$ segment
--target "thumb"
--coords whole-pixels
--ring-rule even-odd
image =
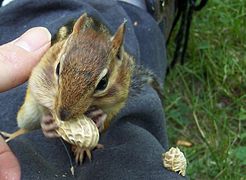
[[[51,40],[51,36],[49,32],[46,28],[42,27],[38,27],[30,29],[21,36],[15,40],[9,43],[0,46],[0,93],[14,87],[26,81],[30,74],[33,67],[38,63],[42,56],[47,50],[50,46]]]
[[[1,136],[0,137],[0,173],[0,179],[20,179],[21,172],[20,171],[20,167],[17,159],[13,153],[11,151],[9,147],[5,142]]]

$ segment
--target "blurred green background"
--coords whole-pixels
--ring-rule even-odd
[[[242,0],[230,1],[210,0],[207,5],[202,11],[194,13],[192,25],[190,33],[190,38],[184,65],[176,65],[167,77],[165,85],[165,109],[167,121],[167,126],[170,139],[170,146],[177,146],[184,152],[188,162],[187,174],[192,179],[246,179],[246,0]],[[170,55],[173,49],[172,45],[169,48]],[[179,145],[180,141],[187,144],[187,145]],[[193,144],[189,148],[189,143]]]

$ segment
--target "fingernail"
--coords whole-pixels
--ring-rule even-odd
[[[51,41],[51,35],[47,28],[41,27],[36,27],[31,29],[26,32],[14,42],[15,45],[20,47],[24,49],[29,52],[31,52],[35,51],[39,49]]]

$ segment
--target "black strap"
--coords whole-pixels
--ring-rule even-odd
[[[0,0],[0,8],[2,5],[3,0]]]
[[[193,10],[198,11],[199,11],[205,6],[208,1],[209,0],[200,0],[200,3],[196,5],[196,0],[190,0],[191,5],[193,9]]]
[[[198,11],[202,9],[206,4],[208,0],[200,0],[200,4],[199,2],[197,5],[196,0],[176,0],[176,14],[171,30],[169,37],[167,39],[166,44],[168,45],[174,29],[177,25],[180,20],[180,23],[179,28],[175,37],[175,48],[172,60],[168,68],[167,73],[167,75],[179,60],[182,65],[184,63],[184,59],[186,50],[187,48],[189,37],[189,32],[192,20],[193,11]]]

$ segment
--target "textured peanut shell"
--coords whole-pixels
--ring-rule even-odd
[[[57,132],[63,139],[69,143],[77,146],[82,148],[91,150],[95,148],[97,146],[99,139],[99,133],[98,129],[93,121],[89,118],[85,116],[80,117],[82,118],[72,119],[68,121],[61,121],[57,119],[57,123],[59,127],[57,131]]]
[[[185,176],[187,164],[186,159],[184,155],[179,149],[180,148],[175,148],[171,147],[170,150],[165,153],[162,154],[163,159],[163,163],[164,167],[172,171],[177,172],[183,176]]]

